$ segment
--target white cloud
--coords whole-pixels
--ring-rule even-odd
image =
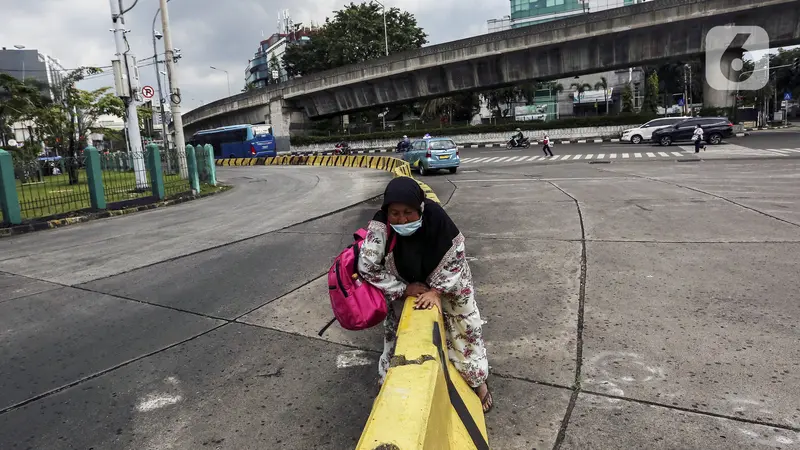
[[[262,38],[276,31],[279,11],[288,8],[295,22],[321,23],[348,2],[341,0],[300,0],[289,2],[270,0],[261,1],[251,0],[170,0],[169,7],[174,46],[180,48],[183,56],[179,64],[180,83],[186,110],[227,96],[225,73],[210,70],[211,65],[229,72],[232,92],[239,92],[243,86],[245,68]],[[4,24],[0,29],[0,45],[9,47],[20,44],[58,58],[65,67],[72,68],[85,65],[108,66],[115,53],[108,0],[0,0]],[[436,2],[417,0],[385,0],[386,7],[396,7],[414,13],[432,43],[444,42],[484,32],[486,20],[508,14],[509,0],[444,0]],[[135,8],[126,15],[126,27],[132,31],[127,35],[132,49],[140,61],[153,55],[151,22],[160,2],[156,0],[139,0]],[[90,89],[110,85],[114,81],[109,74],[84,82],[83,88]],[[155,68],[151,66],[139,69],[143,84],[156,86]],[[163,41],[158,41],[158,51],[163,53]],[[126,7],[132,5],[134,0],[123,0]],[[161,28],[159,18],[156,27]]]

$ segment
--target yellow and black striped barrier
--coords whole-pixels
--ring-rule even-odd
[[[394,177],[404,176],[412,177],[410,165],[401,159],[389,156],[352,155],[283,155],[274,157],[217,159],[214,164],[225,167],[234,166],[256,166],[289,165],[328,166],[362,168],[366,168],[387,171],[392,173]],[[428,185],[417,180],[429,199],[439,202],[438,197]]]

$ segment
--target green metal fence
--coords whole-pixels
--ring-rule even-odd
[[[45,160],[16,158],[13,160],[17,191],[22,217],[26,219],[60,214],[91,207],[90,198],[83,155],[75,157],[64,157]]]
[[[164,185],[165,195],[169,197],[184,193],[191,192],[191,189],[188,177],[188,170],[186,156],[184,151],[179,152],[175,149],[170,149],[166,151],[161,150],[161,162],[164,179]]]
[[[0,224],[18,224],[25,220],[60,215],[74,211],[125,207],[127,202],[151,201],[214,189],[216,185],[215,170],[212,149],[199,147],[180,152],[173,150],[162,152],[152,144],[141,154],[118,152],[101,154],[91,146],[76,157],[27,158],[0,150]]]
[[[147,171],[145,153],[135,153],[115,152],[101,155],[102,182],[104,187],[105,199],[107,204],[133,200],[152,196],[151,180]]]

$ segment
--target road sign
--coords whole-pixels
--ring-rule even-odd
[[[784,94],[784,100],[791,100],[792,98],[792,94],[788,92]]]
[[[142,89],[142,94],[145,98],[150,99],[154,96],[154,89],[150,86],[144,86]]]
[[[684,106],[685,104],[685,102],[683,98],[680,98],[678,101],[678,106]]]

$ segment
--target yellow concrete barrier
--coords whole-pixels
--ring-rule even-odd
[[[373,408],[356,450],[488,450],[488,440],[483,412],[478,398],[447,358],[447,349],[442,318],[438,310],[413,310],[413,298],[408,298],[398,328],[397,347],[383,386]],[[284,156],[275,157],[215,160],[217,166],[268,165],[303,165],[371,168],[391,172],[393,177],[412,177],[410,164],[396,157],[363,155]],[[415,180],[420,184],[427,198],[440,203],[439,198],[427,184]]]
[[[480,400],[447,358],[447,348],[441,314],[438,310],[413,310],[414,298],[407,298],[398,328],[396,350],[386,377],[358,444],[355,450],[451,450],[488,449],[488,437]]]

